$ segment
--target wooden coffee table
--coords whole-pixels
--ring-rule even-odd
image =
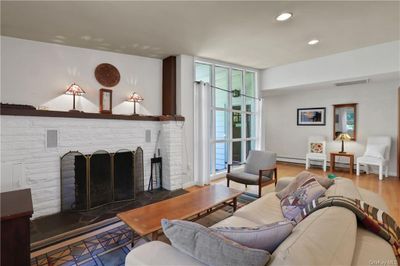
[[[237,197],[243,193],[240,191],[220,185],[211,185],[189,193],[139,208],[117,214],[117,216],[124,222],[134,231],[142,237],[151,234],[151,240],[156,240],[159,234],[158,232],[161,228],[161,219],[165,218],[167,219],[196,220],[209,214],[227,205],[232,206],[234,211],[237,209]]]

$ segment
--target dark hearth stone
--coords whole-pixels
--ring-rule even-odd
[[[117,213],[140,207],[187,193],[187,191],[182,189],[173,191],[163,190],[155,190],[151,192],[139,192],[134,200],[123,202],[110,203],[92,210],[81,212],[74,211],[59,213],[35,219],[31,221],[31,241],[34,249],[40,248],[74,237],[79,234],[67,233],[73,230],[96,224],[97,223],[113,218],[115,219]],[[62,234],[66,234],[59,238],[50,240],[48,239]],[[94,225],[89,231],[97,229]],[[81,235],[83,232],[79,232]]]

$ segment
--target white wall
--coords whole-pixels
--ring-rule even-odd
[[[398,80],[386,81],[372,82],[368,84],[342,87],[320,87],[316,89],[304,89],[298,90],[294,89],[280,92],[276,90],[272,93],[265,93],[263,112],[264,119],[266,148],[273,151],[277,152],[278,156],[304,160],[307,146],[307,137],[314,135],[321,135],[326,136],[329,141],[328,146],[328,151],[339,151],[341,143],[332,141],[333,123],[333,104],[350,103],[358,103],[357,110],[357,142],[345,142],[345,150],[356,154],[356,157],[362,155],[364,151],[366,142],[368,136],[381,135],[391,136],[392,140],[390,170],[390,175],[396,175],[397,149],[397,125],[398,121],[397,112],[397,90],[400,84]],[[326,107],[326,126],[297,126],[296,121],[297,108],[307,108],[310,107]]]
[[[291,87],[296,86],[343,80],[348,80],[396,72],[400,72],[400,41],[396,41],[372,46],[309,60],[267,69],[262,72],[262,89],[265,90]]]
[[[45,106],[52,110],[68,110],[72,108],[72,96],[63,94],[68,86],[73,82],[79,84],[87,93],[82,97],[77,97],[77,108],[87,112],[99,112],[99,89],[104,87],[97,82],[94,76],[94,70],[99,63],[110,63],[117,67],[121,76],[120,83],[113,88],[113,112],[119,114],[131,114],[133,110],[133,103],[124,102],[132,91],[136,91],[145,98],[138,108],[138,112],[144,114],[160,115],[162,104],[161,98],[162,60],[156,59],[108,52],[26,40],[1,36],[1,103],[28,104],[36,107]]]

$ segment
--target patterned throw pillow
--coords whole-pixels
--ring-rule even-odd
[[[187,221],[162,219],[161,224],[165,235],[170,241],[173,247],[207,265],[219,266],[234,265],[265,266],[270,259],[271,256],[269,252],[264,250],[249,248],[239,244],[208,228],[196,223]]]
[[[296,223],[300,222],[302,218],[301,213],[302,211],[309,203],[323,195],[325,193],[326,189],[317,182],[315,178],[309,178],[299,186],[297,190],[283,198],[281,201],[281,207],[284,217],[291,221],[295,221]]]
[[[310,178],[314,178],[320,185],[327,189],[333,184],[334,184],[334,180],[328,178],[324,176],[320,176],[307,171],[301,171],[295,178],[283,189],[276,193],[276,196],[280,199],[282,199],[297,190],[304,182]]]
[[[310,152],[313,153],[323,153],[323,143],[310,143]]]
[[[211,228],[211,230],[223,235],[228,238],[244,246],[251,248],[266,250],[271,253],[290,235],[292,231],[294,226],[293,222],[286,220],[281,221],[265,225],[254,227],[219,227]]]

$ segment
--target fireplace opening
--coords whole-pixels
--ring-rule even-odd
[[[134,177],[134,153],[128,150],[123,150],[115,153],[114,158],[114,176],[118,178],[114,178],[114,199],[118,201],[119,200],[124,200],[129,199],[132,194],[135,198]]]
[[[113,202],[130,200],[134,200],[137,193],[144,191],[143,151],[139,146],[136,151],[124,150],[117,151],[116,153],[109,153],[103,150],[97,151],[95,153],[85,155],[77,151],[72,151],[67,153],[61,157],[61,211],[68,211],[75,210],[79,211],[93,209]]]

